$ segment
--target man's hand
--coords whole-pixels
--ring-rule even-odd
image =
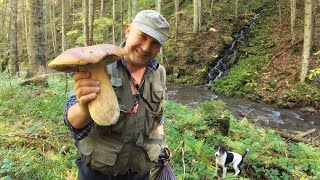
[[[75,84],[74,91],[77,98],[78,102],[81,106],[87,106],[88,103],[93,100],[97,97],[97,92],[98,94],[100,90],[99,85],[99,81],[97,81],[90,79],[90,73],[86,72],[77,72],[73,77]]]
[[[89,122],[90,115],[88,107],[88,103],[95,99],[100,91],[99,82],[94,80],[90,79],[90,73],[86,72],[77,72],[73,77],[73,78],[75,82],[74,92],[78,102],[69,108],[68,113],[68,120],[73,127],[78,129],[82,128],[88,124]]]

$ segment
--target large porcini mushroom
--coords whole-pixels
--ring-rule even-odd
[[[48,67],[55,70],[59,71],[68,72],[74,72],[83,71],[90,72],[91,78],[100,82],[100,91],[95,99],[88,104],[89,111],[92,118],[96,124],[103,126],[107,126],[116,123],[118,119],[120,114],[120,110],[116,95],[111,84],[106,65],[110,64],[118,60],[124,56],[124,50],[121,48],[111,44],[102,44],[98,45],[73,48],[65,51],[49,63]]]

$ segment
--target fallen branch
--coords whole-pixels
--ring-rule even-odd
[[[317,131],[317,129],[315,128],[312,129],[298,135],[297,135],[293,137],[302,138],[313,133]]]
[[[298,41],[292,45],[284,49],[280,52],[272,56],[272,58],[268,64],[265,68],[266,70],[274,60],[281,55],[289,50],[293,47],[302,42],[304,40],[300,40]]]
[[[59,75],[64,74],[66,73],[62,73],[58,72],[60,73],[52,73],[44,74],[37,76],[27,79],[26,79],[19,83],[20,86],[21,84],[21,86],[33,84],[34,85],[42,85],[46,86],[47,84],[47,78],[48,76]]]
[[[49,75],[45,74],[43,75],[42,75],[34,77],[27,79],[26,79],[23,81],[19,83],[19,85],[24,86],[24,85],[28,85],[32,84],[33,85],[40,85],[47,86],[47,76]]]
[[[281,137],[289,139],[293,141],[298,142],[310,143],[310,140],[307,139],[302,137],[297,137],[288,133],[279,131],[276,131]]]
[[[28,139],[38,140],[44,142],[54,148],[57,149],[56,146],[44,139],[36,137],[29,136],[21,134],[15,133],[17,134],[11,133],[13,134],[7,133],[9,134],[1,134],[0,136],[4,137],[4,135],[7,137],[16,137]]]

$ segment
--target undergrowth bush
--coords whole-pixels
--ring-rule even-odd
[[[311,105],[314,107],[319,108],[320,106],[320,92],[318,88],[319,87],[312,86],[307,84],[303,84],[298,82],[299,83],[294,84],[295,88],[287,91],[286,92],[284,96],[284,100],[295,104],[299,106],[302,106]]]

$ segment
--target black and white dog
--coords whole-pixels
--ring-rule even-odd
[[[222,146],[219,146],[217,152],[215,153],[216,159],[216,165],[217,171],[220,165],[223,169],[223,180],[226,176],[227,170],[227,165],[229,164],[233,165],[233,168],[235,172],[235,176],[238,176],[240,172],[240,169],[239,169],[243,162],[243,160],[249,150],[248,148],[242,156],[240,154],[233,152],[228,152],[226,147]]]

